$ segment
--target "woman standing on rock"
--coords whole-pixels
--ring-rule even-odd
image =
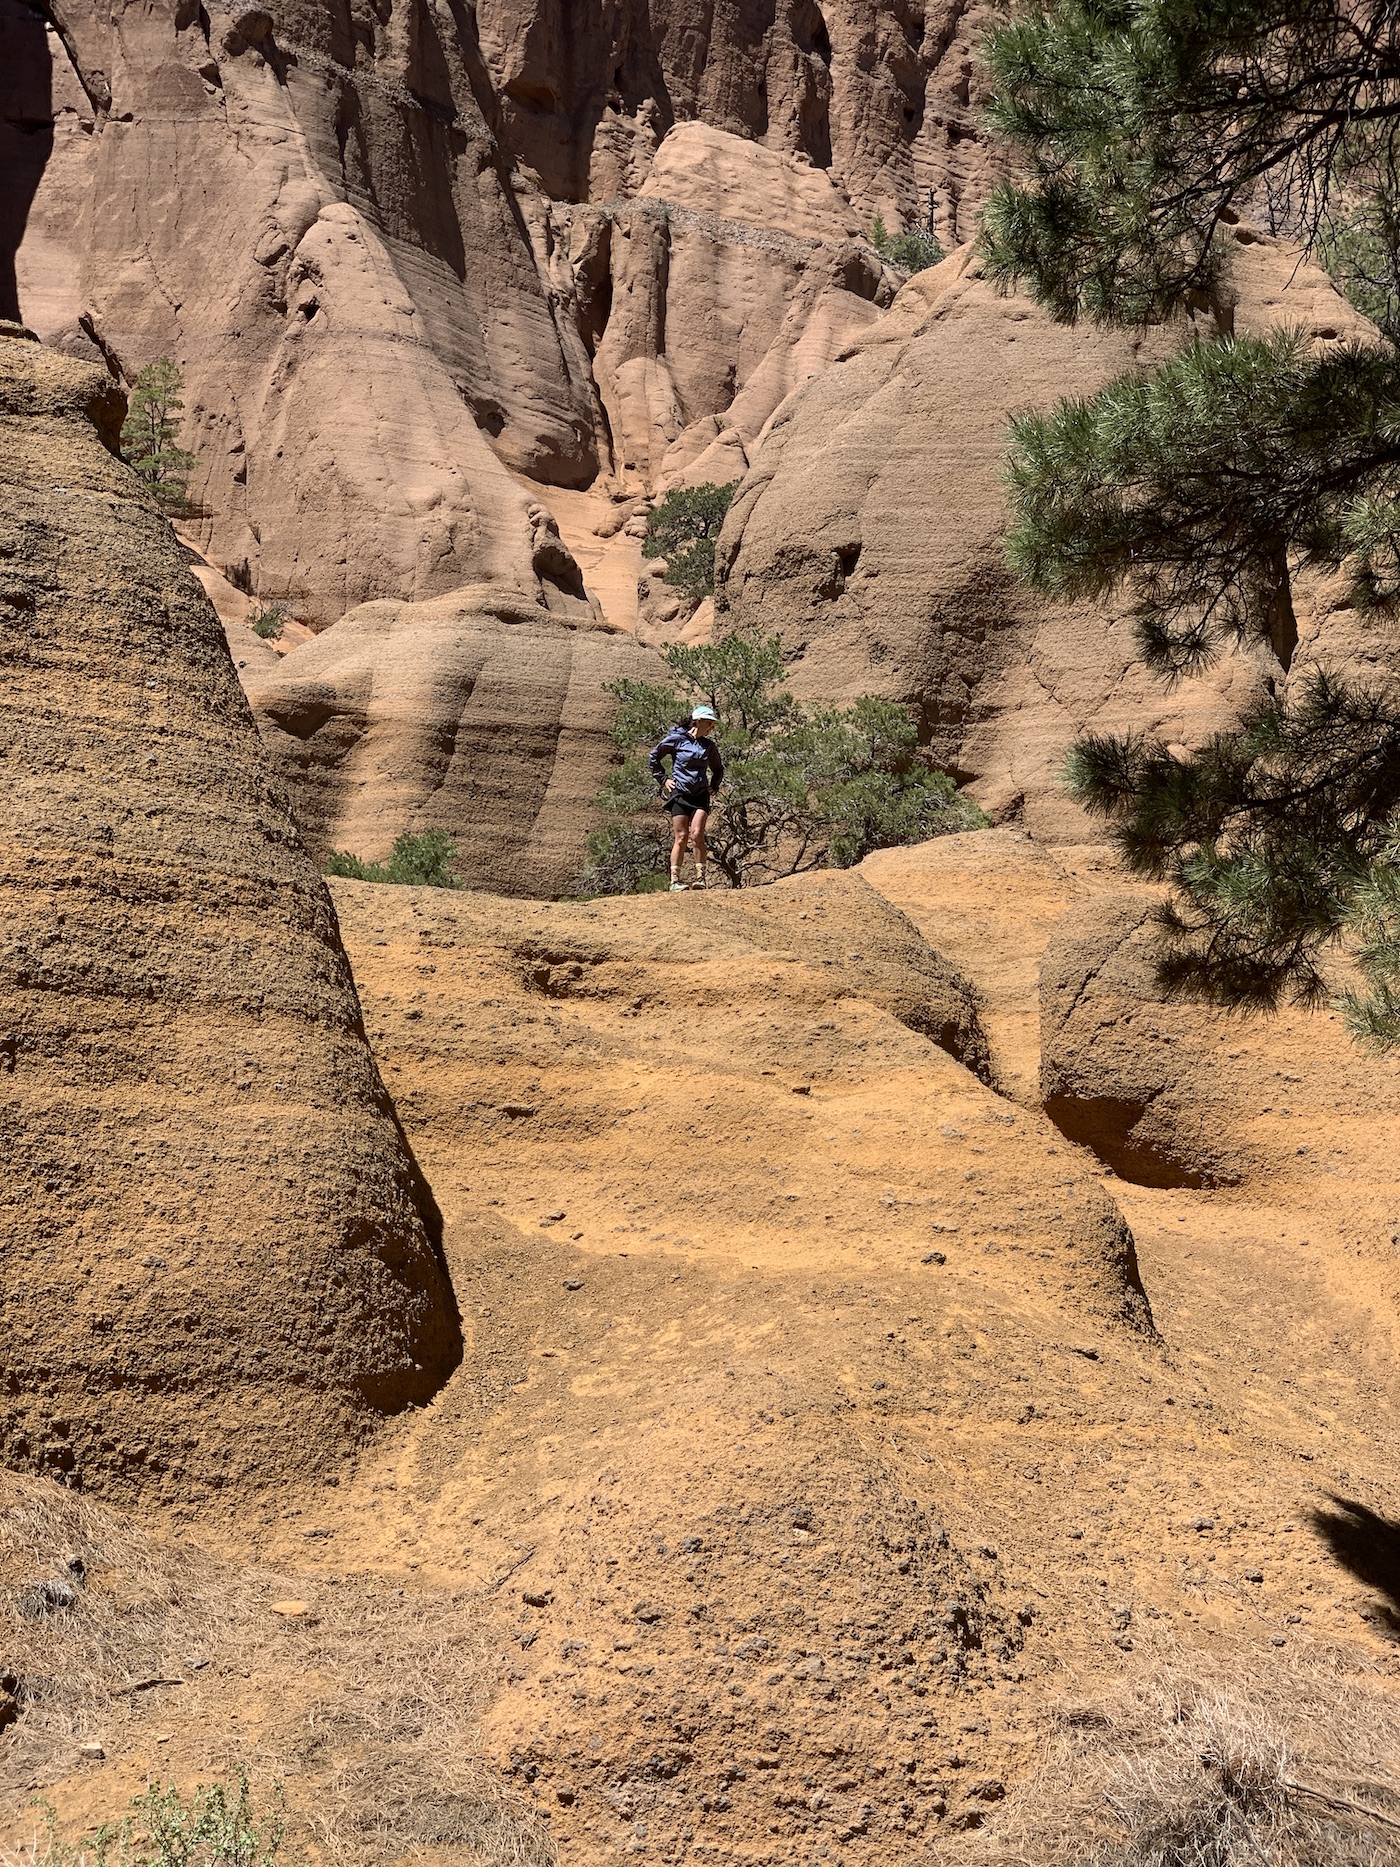
[[[662,790],[663,805],[673,821],[673,843],[670,860],[671,890],[682,890],[681,869],[688,841],[693,845],[697,872],[696,887],[707,887],[708,856],[706,825],[714,794],[718,792],[724,777],[723,761],[712,737],[719,723],[716,712],[706,704],[694,708],[687,721],[672,728],[650,754],[649,766]],[[665,775],[664,760],[671,759],[671,776]]]

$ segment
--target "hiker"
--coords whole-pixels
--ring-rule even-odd
[[[684,890],[680,875],[688,840],[694,847],[698,888],[707,887],[708,857],[706,826],[712,799],[724,781],[723,761],[712,737],[719,723],[717,713],[707,704],[694,707],[688,719],[672,728],[650,754],[649,766],[662,790],[663,806],[673,820],[673,842],[670,861],[671,890]],[[671,776],[665,776],[664,760],[671,759]]]

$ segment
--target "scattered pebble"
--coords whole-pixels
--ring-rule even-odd
[[[562,1287],[568,1291],[578,1291],[585,1287],[582,1280],[576,1279],[567,1279],[563,1281]]]

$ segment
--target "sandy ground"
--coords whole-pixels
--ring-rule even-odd
[[[1358,1061],[1326,1019],[1252,1028],[1237,1039],[1260,1084],[1309,1075],[1309,1154],[1227,1191],[1161,1191],[1120,1183],[1034,1108],[1037,957],[1067,900],[1118,884],[1093,854],[1055,866],[999,831],[871,860],[864,872],[758,891],[557,906],[346,883],[334,890],[371,1037],[406,1131],[436,1192],[469,1347],[463,1367],[431,1407],[395,1420],[336,1489],[264,1499],[185,1529],[236,1576],[242,1629],[202,1715],[168,1692],[158,1714],[125,1708],[106,1763],[80,1765],[77,1727],[27,1771],[76,1820],[161,1759],[186,1776],[212,1755],[208,1708],[288,1793],[308,1847],[320,1845],[305,1811],[337,1796],[351,1837],[386,1756],[365,1733],[306,1747],[340,1660],[309,1661],[315,1638],[271,1613],[279,1588],[325,1625],[368,1613],[471,1629],[452,1741],[503,1788],[518,1834],[564,1861],[918,1862],[995,1829],[1004,1796],[1037,1752],[1050,1710],[1182,1655],[1231,1660],[1280,1697],[1305,1673],[1394,1691],[1399,1619],[1395,1252],[1380,1216],[1393,1202],[1395,1067]],[[477,1860],[482,1848],[445,1828],[439,1841],[355,1843],[364,1859]],[[1272,1136],[1288,1120],[1271,1108],[1242,1111]]]

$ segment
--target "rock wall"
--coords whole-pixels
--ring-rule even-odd
[[[508,894],[554,895],[575,890],[599,789],[615,754],[606,684],[621,677],[654,678],[665,673],[659,659],[632,641],[552,615],[479,586],[424,604],[375,603],[363,606],[266,673],[244,673],[268,749],[296,798],[298,817],[317,856],[342,848],[370,861],[384,858],[404,831],[448,829],[460,847],[459,873],[469,884]]]
[[[271,1481],[280,1470],[324,1471],[379,1417],[427,1400],[461,1357],[456,1307],[439,1259],[437,1211],[408,1149],[370,1053],[333,909],[259,743],[215,616],[160,515],[112,452],[124,405],[104,372],[54,356],[10,327],[0,342],[0,548],[6,568],[0,611],[0,759],[0,1129],[4,1134],[0,1443],[5,1459],[88,1487],[192,1503],[217,1486]]]
[[[746,446],[785,392],[825,363],[889,296],[892,283],[869,248],[850,245],[875,212],[920,218],[929,185],[952,201],[982,183],[963,163],[968,21],[952,8],[917,32],[900,6],[819,10],[813,0],[743,6],[715,21],[710,6],[493,1],[469,12],[402,0],[365,13],[340,0],[289,0],[267,9],[57,2],[51,28],[23,0],[3,0],[8,69],[0,115],[10,189],[0,227],[0,294],[52,344],[108,363],[127,377],[159,354],[183,368],[201,547],[239,582],[324,626],[361,600],[426,600],[467,582],[530,580],[528,503],[511,472],[545,486],[651,489],[670,445],[697,422],[682,468],[717,436],[712,424],[759,374],[757,393],[728,425]],[[729,177],[718,197],[691,134],[708,125]]]
[[[1022,818],[1034,834],[1056,840],[1085,841],[1095,833],[1059,783],[1065,749],[1085,729],[1153,731],[1173,743],[1192,743],[1227,725],[1282,669],[1267,652],[1228,657],[1206,676],[1168,690],[1142,666],[1125,612],[1096,604],[1050,602],[1016,581],[1006,562],[1004,469],[1007,423],[1013,412],[1096,390],[1115,375],[1158,358],[1182,340],[1182,328],[1137,335],[1056,326],[1026,298],[1002,296],[981,278],[970,248],[908,282],[889,313],[777,412],[730,512],[719,548],[718,625],[780,630],[794,655],[793,688],[808,696],[836,700],[876,691],[918,709],[924,741],[997,816]],[[1285,319],[1328,339],[1368,329],[1317,268],[1301,264],[1292,248],[1242,230],[1229,320],[1240,330],[1260,330]]]
[[[1068,911],[1047,946],[1041,968],[1041,1098],[1047,1114],[1066,1135],[1091,1149],[1124,1179],[1152,1186],[1198,1186],[1238,1183],[1251,1163],[1240,1138],[1232,1080],[1242,1073],[1225,1065],[1216,1048],[1217,1031],[1229,1031],[1230,1022],[1193,1005],[1170,1005],[1155,978],[1154,895],[1125,890],[1120,897],[1086,903]]]

